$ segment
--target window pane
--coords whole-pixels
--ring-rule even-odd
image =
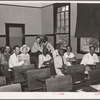
[[[66,9],[67,12],[69,10],[69,6],[67,4]]]
[[[68,19],[69,17],[69,16],[68,12],[65,12],[65,18]]]
[[[57,20],[61,19],[60,18],[60,13],[57,13]]]
[[[56,33],[60,33],[60,28],[56,28]]]
[[[69,27],[67,25],[65,28],[65,33],[69,33]]]
[[[61,20],[61,26],[64,26],[64,20]]]
[[[64,27],[61,27],[61,33],[64,33],[65,29],[64,31]]]
[[[81,38],[81,43],[80,41],[81,45],[81,51],[83,51],[88,52],[89,50],[89,46],[93,45],[93,47],[94,45],[96,49],[95,50],[98,54],[100,52],[99,43],[99,38],[93,38],[89,37],[91,38]]]
[[[60,43],[62,48],[66,48],[67,45],[68,47],[69,43],[69,34],[57,34],[56,37],[56,43]]]
[[[61,15],[61,19],[64,19],[64,12],[62,12]]]
[[[65,21],[65,25],[68,26],[69,24],[69,20],[66,19]]]
[[[57,7],[57,12],[61,12],[61,7],[59,7],[58,9]]]
[[[60,20],[57,20],[57,27],[60,27]]]
[[[61,9],[61,11],[65,11],[66,10],[66,6],[63,6]]]

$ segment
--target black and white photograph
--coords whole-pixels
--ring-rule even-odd
[[[89,93],[91,93],[90,97],[95,96],[94,97],[98,98],[100,94],[100,35],[100,2],[89,2],[83,1],[85,2],[57,1],[43,1],[45,2],[39,1],[38,2],[32,1],[0,1],[0,90],[1,94],[4,93],[9,93],[8,97],[9,99],[10,93],[19,93],[19,98],[23,92],[26,99],[27,93],[31,95],[35,95],[35,98],[39,98],[45,97],[45,93],[49,95],[50,98],[54,96],[55,97],[63,98],[62,97],[66,98],[66,95],[73,99],[75,97],[72,94],[76,95],[87,93],[82,98],[88,97]],[[43,96],[39,97],[39,92]],[[8,98],[5,96],[6,100]],[[14,97],[14,95],[11,96]]]

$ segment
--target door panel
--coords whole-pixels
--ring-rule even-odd
[[[12,48],[15,44],[16,45],[22,46],[22,28],[20,27],[10,27],[9,30],[9,39],[10,45]]]
[[[23,46],[21,45],[25,44],[25,24],[21,24],[11,23],[7,23],[5,24],[6,30],[6,37],[7,35],[6,40],[6,45],[10,45],[12,47],[15,45]]]

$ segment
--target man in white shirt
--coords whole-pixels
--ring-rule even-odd
[[[57,76],[58,75],[65,75],[61,72],[60,68],[63,68],[64,64],[64,53],[63,49],[61,49],[58,51],[59,55],[54,58],[54,63]]]
[[[20,50],[20,49],[18,45],[16,45],[13,47],[13,51],[14,53],[10,56],[9,61],[9,68],[14,68],[12,67],[23,65],[24,63],[24,61],[19,61],[19,55],[18,57]]]
[[[81,63],[81,64],[88,65],[93,65],[97,63],[98,61],[99,63],[99,60],[97,54],[93,53],[95,52],[95,47],[94,46],[90,46],[89,48],[90,52],[84,55],[82,60]]]
[[[89,48],[90,52],[84,55],[82,60],[80,64],[84,64],[82,65],[86,66],[86,70],[85,73],[88,74],[88,71],[91,70],[89,66],[92,65],[94,65],[95,66],[97,62],[99,62],[98,56],[94,53],[95,51],[95,47],[94,46],[90,46]]]
[[[38,35],[36,38],[36,40],[33,44],[31,50],[32,53],[37,53],[38,51],[41,52],[43,51],[43,45],[41,43],[41,39]]]
[[[53,58],[54,58],[59,55],[58,51],[60,48],[60,44],[56,44],[56,48],[53,52]]]

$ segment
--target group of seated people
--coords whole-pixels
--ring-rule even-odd
[[[39,68],[44,68],[48,67],[50,63],[54,63],[54,65],[55,71],[57,75],[64,75],[64,74],[61,69],[62,68],[66,66],[70,66],[76,61],[76,57],[75,56],[73,52],[72,54],[72,48],[69,46],[66,47],[66,52],[62,49],[60,44],[56,44],[56,48],[54,50],[54,48],[48,40],[48,39],[45,35],[42,40],[39,36],[35,38],[37,39],[36,40],[33,44],[31,49],[26,45],[22,45],[24,46],[20,47],[17,45],[16,44],[13,48],[13,52],[10,51],[12,51],[10,47],[11,46],[6,46],[5,48],[1,47],[0,50],[0,63],[3,64],[7,63],[9,64],[9,68],[8,71],[12,71],[14,66],[27,65],[31,64],[31,58],[32,57],[35,59],[32,59],[33,60],[37,63],[35,65],[37,70],[38,67]],[[80,64],[83,64],[84,66],[91,65],[95,65],[98,61],[99,63],[99,60],[96,54],[95,53],[95,48],[94,46],[90,46],[89,48],[90,52],[84,55],[82,60]],[[89,71],[90,70],[89,67],[86,67],[86,71]],[[28,52],[31,51],[31,53]]]

